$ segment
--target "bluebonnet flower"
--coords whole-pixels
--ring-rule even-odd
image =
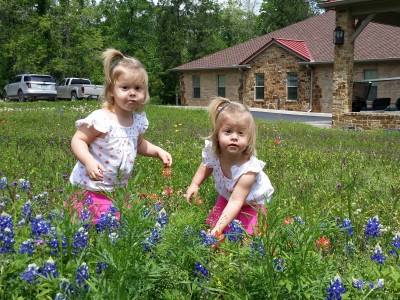
[[[105,213],[106,212],[101,213],[100,217],[97,224],[96,225],[96,230],[99,232],[108,230],[108,232],[116,231],[119,227],[119,222],[116,216],[116,214],[118,211],[115,207],[111,206],[110,205],[109,212]]]
[[[14,237],[14,227],[12,219],[10,215],[4,212],[0,215],[0,253],[12,253],[14,252],[13,245],[15,244]]]
[[[99,262],[97,263],[96,272],[99,275],[103,274],[101,273],[108,268],[108,265],[104,262]]]
[[[74,236],[74,240],[72,244],[72,246],[76,251],[80,251],[88,248],[88,232],[82,227],[80,227]]]
[[[2,177],[0,180],[0,189],[7,189],[9,186],[8,182],[6,177]]]
[[[379,237],[380,235],[380,231],[381,227],[379,223],[379,219],[378,216],[376,216],[374,217],[369,219],[365,227],[364,236],[366,238],[369,236],[374,238],[375,237]]]
[[[146,241],[141,243],[143,248],[145,252],[151,252],[153,248],[153,246],[155,246],[161,238],[161,229],[159,225],[156,225],[152,230],[149,237],[145,239],[147,240]]]
[[[164,228],[165,227],[168,220],[168,216],[165,210],[166,209],[161,209],[158,213],[156,217],[157,222],[160,224],[161,228]]]
[[[361,279],[357,279],[353,278],[352,285],[353,287],[358,289],[362,289],[364,284],[363,285],[363,281]]]
[[[263,243],[258,236],[254,238],[254,239],[250,245],[250,246],[252,249],[252,253],[255,253],[258,258],[261,259],[262,259],[262,255],[263,257],[266,253],[265,249],[264,251],[264,247]]]
[[[273,260],[274,270],[278,272],[282,272],[283,270],[283,264],[282,260],[278,258],[274,258]]]
[[[208,280],[210,277],[209,271],[207,267],[203,266],[200,262],[196,262],[195,261],[194,266],[195,264],[194,277],[196,277],[198,282],[199,282],[202,280]]]
[[[34,236],[38,237],[43,234],[44,235],[48,233],[51,228],[51,226],[49,222],[44,220],[44,219],[43,215],[38,215],[32,220],[31,227],[32,225],[31,234]]]
[[[29,239],[23,242],[22,243],[18,251],[22,254],[27,253],[30,255],[33,255],[34,253],[34,241],[33,239]]]
[[[245,235],[245,233],[242,227],[241,228],[241,223],[240,221],[235,219],[230,224],[229,223],[230,229],[225,233],[228,238],[228,241],[231,242],[237,242],[241,240]]]
[[[91,215],[89,210],[87,209],[89,208],[84,207],[81,212],[79,216],[80,219],[82,223],[87,223],[90,221]],[[89,224],[85,224],[87,225],[84,227],[89,227]]]
[[[44,267],[41,270],[42,275],[47,278],[58,278],[59,275],[58,274],[56,270],[56,264],[53,259],[49,258],[46,262]]]
[[[345,293],[346,291],[342,283],[342,280],[339,275],[335,276],[333,280],[330,281],[330,286],[326,289],[329,294],[328,294],[326,299],[329,300],[334,299],[341,300],[342,298],[341,294]]]
[[[64,278],[63,280],[62,278],[61,287],[62,291],[68,295],[72,295],[74,292],[74,285],[70,283],[70,281],[69,280]]]
[[[217,243],[218,241],[216,237],[212,234],[209,232],[205,232],[207,231],[202,230],[199,235],[202,241],[202,244],[207,247],[211,246]]]
[[[371,259],[381,264],[386,260],[386,257],[385,257],[381,248],[379,245],[380,244],[377,244],[374,249],[374,251],[373,255],[370,256]]]
[[[78,287],[82,288],[86,291],[88,291],[88,284],[85,282],[90,278],[89,269],[85,262],[83,262],[76,272],[76,283]]]
[[[369,289],[378,289],[383,287],[384,285],[384,279],[380,278],[379,278],[374,282],[376,283],[370,282],[365,283],[371,288]]]
[[[24,191],[31,190],[30,184],[29,181],[28,181],[24,179],[20,179],[19,182],[21,186],[19,187]]]
[[[400,249],[400,233],[398,232],[396,232],[392,239],[392,246],[395,248],[390,251],[391,256],[392,255],[397,255],[398,253],[398,249]]]
[[[22,219],[28,220],[29,222],[31,219],[32,214],[31,203],[29,199],[24,205],[22,208],[22,213],[21,215]]]
[[[300,216],[296,216],[298,217],[294,217],[294,221],[300,225],[304,225],[304,222]]]
[[[35,284],[39,283],[38,277],[39,273],[39,267],[35,264],[29,264],[27,270],[23,271],[25,272],[20,273],[21,278],[30,284]]]
[[[346,218],[344,218],[342,222],[339,226],[339,227],[343,229],[340,231],[344,232],[347,231],[350,236],[353,236],[354,234],[352,229],[353,225],[351,220]]]
[[[109,238],[112,245],[115,245],[119,237],[119,234],[115,232],[111,232],[110,234],[109,232]]]
[[[60,251],[60,247],[56,230],[56,228],[52,226],[47,235],[46,244],[52,249],[50,253],[53,255],[55,255]],[[63,251],[63,253],[66,253],[67,243],[66,238],[67,237],[63,236],[61,238],[61,244]]]

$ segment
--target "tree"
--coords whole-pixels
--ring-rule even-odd
[[[271,32],[295,23],[306,19],[311,16],[315,14],[315,5],[316,0],[266,0],[261,4],[260,13],[258,20],[258,25],[260,33],[263,34]]]

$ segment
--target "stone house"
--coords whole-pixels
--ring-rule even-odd
[[[335,28],[335,11],[329,11],[289,26],[179,66],[172,70],[180,73],[180,88],[179,95],[182,105],[197,106],[206,106],[212,97],[221,96],[243,103],[250,107],[299,111],[332,112],[334,52],[333,32]],[[370,22],[354,41],[354,81],[372,80],[377,78],[400,77],[400,27]],[[396,107],[396,101],[400,96],[400,79],[381,82],[373,82],[368,96],[369,100],[386,97],[391,98],[391,107]]]

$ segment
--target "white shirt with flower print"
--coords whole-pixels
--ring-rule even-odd
[[[76,121],[76,127],[78,128],[82,126],[93,127],[97,130],[107,135],[103,138],[95,138],[89,146],[89,151],[97,161],[101,163],[105,169],[103,181],[94,181],[89,178],[86,172],[85,166],[79,161],[76,163],[70,176],[70,182],[91,191],[113,191],[116,186],[122,185],[126,184],[133,170],[134,162],[137,154],[138,138],[140,134],[144,134],[147,129],[149,124],[145,112],[139,114],[133,113],[133,124],[128,127],[121,126],[112,119],[108,111],[104,109],[95,110],[85,118]]]
[[[239,166],[233,165],[231,169],[232,178],[228,178],[223,174],[219,159],[214,153],[212,149],[212,142],[206,139],[202,154],[202,161],[207,168],[213,168],[213,175],[215,182],[215,188],[219,195],[220,195],[229,201],[236,184],[241,175],[251,172],[256,173],[256,180],[253,185],[249,194],[246,199],[247,204],[258,204],[256,205],[264,204],[265,201],[270,202],[273,194],[274,190],[268,177],[263,170],[265,163],[254,156],[251,156],[247,162]]]

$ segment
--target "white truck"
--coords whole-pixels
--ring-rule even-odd
[[[91,80],[84,78],[76,78],[71,77],[65,78],[57,85],[57,99],[67,99],[74,100],[96,98],[98,99],[103,93],[103,86],[99,85],[91,84]]]

